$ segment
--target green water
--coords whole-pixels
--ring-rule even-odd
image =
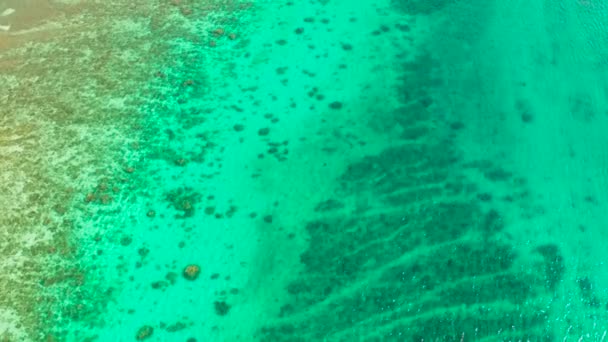
[[[458,0],[311,0],[306,2],[214,0],[89,1],[83,0],[0,0],[0,101],[0,339],[8,341],[605,341],[608,328],[608,271],[606,265],[608,210],[608,44],[605,40],[608,6],[599,0]]]

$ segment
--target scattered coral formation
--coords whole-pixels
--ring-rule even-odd
[[[195,205],[199,203],[201,199],[201,195],[196,191],[189,187],[182,187],[184,188],[179,188],[167,193],[166,200],[173,206],[175,210],[182,212],[182,215],[176,215],[176,218],[185,218],[192,217],[195,212]]]
[[[148,325],[145,325],[138,329],[138,330],[136,334],[136,340],[140,341],[148,339],[152,337],[154,331],[153,327]]]
[[[197,265],[192,264],[185,267],[183,273],[184,278],[188,280],[192,281],[196,280],[199,276],[201,271],[200,267]]]

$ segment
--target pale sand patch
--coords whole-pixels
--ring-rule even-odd
[[[49,22],[65,17],[65,12],[56,6],[51,5],[48,1],[42,0],[20,0],[16,1],[8,0],[0,4],[0,11],[2,11],[2,16],[0,16],[0,52],[7,49],[18,46],[27,41],[32,40],[36,41],[48,34],[41,35],[39,31],[47,31]]]
[[[20,30],[32,28],[46,21],[51,20],[62,14],[57,7],[50,4],[49,1],[43,0],[6,0],[0,7],[0,11],[5,11],[9,9],[13,10],[13,14],[2,17],[1,25],[10,25],[12,30]]]
[[[16,11],[12,8],[8,8],[4,10],[0,15],[0,17],[8,16],[9,15],[15,12]]]
[[[27,335],[23,333],[22,329],[20,329],[19,315],[15,311],[8,308],[0,308],[0,337],[12,337],[17,339],[23,341],[27,340]]]
[[[97,24],[95,19],[91,22],[78,21],[79,17],[85,12],[97,13],[95,11],[104,7],[92,2],[83,2],[79,0],[62,1],[54,0],[5,0],[0,2],[0,10],[3,14],[0,18],[0,52],[12,48],[21,46],[25,43],[32,42],[43,42],[58,37],[64,37],[84,30],[91,25]],[[103,11],[98,11],[99,20],[108,20],[101,15]]]

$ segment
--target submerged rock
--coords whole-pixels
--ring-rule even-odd
[[[197,279],[200,274],[200,267],[197,265],[191,264],[193,265],[189,265],[184,269],[183,274],[184,278],[188,280],[193,281]]]
[[[231,307],[229,304],[224,301],[215,301],[214,304],[215,311],[217,315],[222,316],[223,316],[227,315]]]
[[[151,337],[153,333],[154,330],[153,327],[152,327],[148,325],[144,325],[137,331],[136,338],[139,341],[147,339]]]

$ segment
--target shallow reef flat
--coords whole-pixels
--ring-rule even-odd
[[[86,340],[96,337],[95,329],[104,324],[102,315],[125,279],[110,278],[105,274],[120,268],[119,260],[105,266],[91,259],[105,248],[124,245],[126,240],[118,236],[125,227],[123,216],[145,193],[152,180],[144,172],[149,160],[168,160],[174,166],[180,157],[189,157],[187,147],[177,151],[153,144],[151,136],[166,129],[163,122],[153,122],[145,106],[159,100],[159,91],[153,83],[161,77],[169,77],[162,90],[174,98],[188,91],[188,79],[196,76],[192,70],[176,75],[160,75],[162,70],[181,67],[179,63],[187,58],[174,47],[180,40],[195,37],[198,45],[207,47],[212,33],[208,25],[231,20],[238,11],[245,10],[249,5],[230,1],[183,4],[167,1],[32,1],[16,2],[0,2],[8,30],[0,33],[0,150],[2,165],[0,169],[2,256],[1,296],[3,337],[8,340]],[[198,16],[205,25],[195,25],[189,16]],[[199,142],[192,150],[202,148]]]

